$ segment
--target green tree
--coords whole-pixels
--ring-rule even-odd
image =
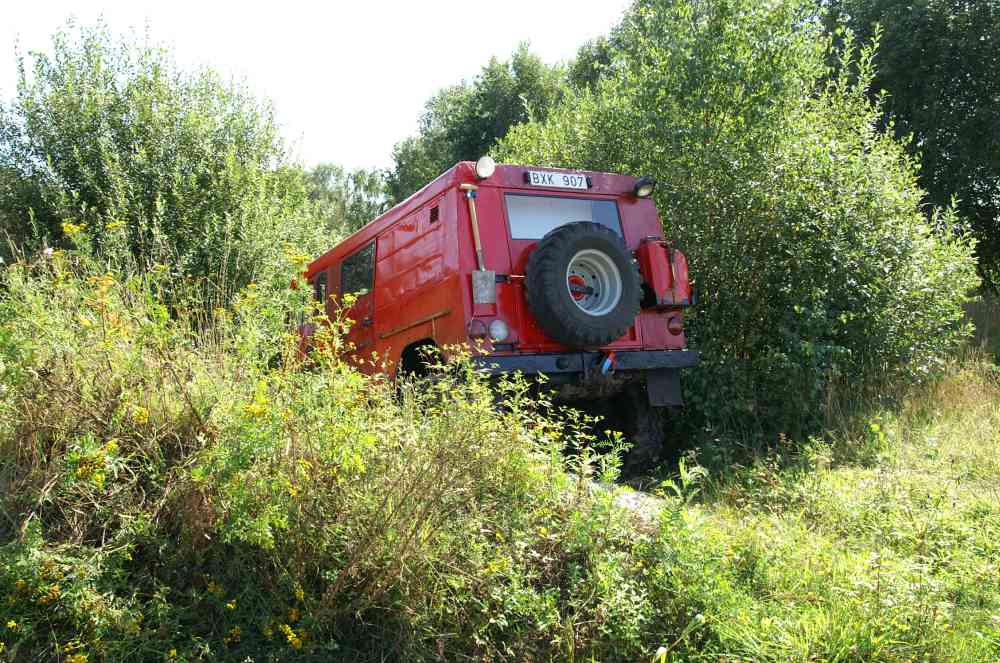
[[[912,136],[909,149],[921,159],[920,184],[928,190],[930,203],[947,206],[952,196],[958,197],[957,210],[972,223],[978,239],[982,270],[994,287],[1000,286],[1000,0],[830,0],[829,29],[845,24],[862,39],[870,40],[881,30],[880,45],[875,58],[876,70],[870,91],[872,96],[886,92],[882,121],[901,137]]]
[[[599,79],[611,64],[615,48],[613,41],[605,37],[598,37],[584,43],[578,50],[576,58],[568,65],[567,78],[570,85],[578,89],[594,89]]]
[[[499,138],[505,136],[509,129],[532,118],[542,119],[563,94],[565,77],[562,67],[548,66],[530,51],[527,44],[521,44],[507,62],[492,58],[471,83],[464,82],[442,89],[428,100],[420,124],[419,133],[398,143],[393,152],[394,165],[386,179],[391,198],[399,202],[458,161],[475,159],[489,152]]]
[[[376,170],[357,169],[349,171],[335,164],[325,163],[317,166],[308,173],[310,199],[317,203],[319,215],[326,220],[328,227],[344,235],[352,233],[383,213],[388,207],[383,172]]]
[[[16,95],[0,112],[0,225],[21,247],[66,243],[66,233],[84,232],[96,248],[126,245],[139,270],[159,264],[205,283],[206,297],[219,304],[246,283],[271,277],[285,242],[310,243],[321,231],[313,220],[302,169],[288,162],[270,106],[252,96],[242,84],[224,82],[210,69],[189,73],[178,68],[166,50],[114,37],[102,26],[90,28],[71,25],[55,35],[50,53],[33,53],[19,61],[19,79]]]
[[[916,166],[896,139],[876,128],[883,109],[866,95],[872,74],[870,51],[859,53],[847,42],[836,71],[828,67],[829,42],[810,0],[783,0],[762,5],[754,0],[637,0],[615,33],[622,47],[614,54],[613,75],[601,76],[595,91],[576,90],[544,120],[515,127],[502,142],[499,156],[507,161],[652,175],[660,182],[655,196],[667,233],[686,252],[703,297],[689,318],[690,339],[703,361],[685,382],[691,413],[703,429],[759,439],[819,430],[836,386],[849,385],[854,394],[879,381],[918,377],[934,369],[963,334],[961,304],[976,281],[970,243],[955,227],[954,215],[947,210],[934,211],[931,224],[921,208],[924,192],[916,185]]]

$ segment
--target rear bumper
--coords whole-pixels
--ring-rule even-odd
[[[489,371],[492,376],[519,371],[525,374],[568,374],[576,373],[585,375],[601,372],[601,366],[608,354],[604,352],[571,352],[544,354],[487,356],[475,357],[473,361]],[[697,364],[699,355],[697,351],[678,350],[674,351],[615,351],[615,370],[617,372],[691,368]]]

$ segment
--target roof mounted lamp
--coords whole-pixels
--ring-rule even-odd
[[[475,163],[475,176],[480,180],[489,178],[494,174],[496,167],[495,161],[489,155],[484,155]]]
[[[651,176],[641,176],[636,182],[633,189],[635,196],[641,198],[647,198],[651,196],[657,183]]]

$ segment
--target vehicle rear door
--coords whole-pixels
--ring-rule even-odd
[[[587,195],[526,189],[504,191],[502,204],[507,221],[509,233],[510,260],[514,273],[522,275],[526,274],[528,258],[542,237],[556,228],[569,223],[587,221],[604,225],[621,236],[623,231],[620,214],[615,196]],[[549,337],[535,322],[523,294],[520,299],[522,326],[525,332],[520,346],[521,350],[546,351],[562,349],[561,345]],[[635,345],[639,342],[634,327],[625,337],[611,344],[615,347],[626,347]],[[523,289],[523,279],[519,282]]]

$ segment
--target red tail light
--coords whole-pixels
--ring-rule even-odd
[[[467,331],[469,338],[476,339],[481,339],[486,337],[488,333],[488,329],[485,323],[482,320],[474,319],[468,323]]]
[[[672,315],[667,322],[667,327],[669,332],[674,335],[680,335],[683,331],[683,318],[679,315]]]

